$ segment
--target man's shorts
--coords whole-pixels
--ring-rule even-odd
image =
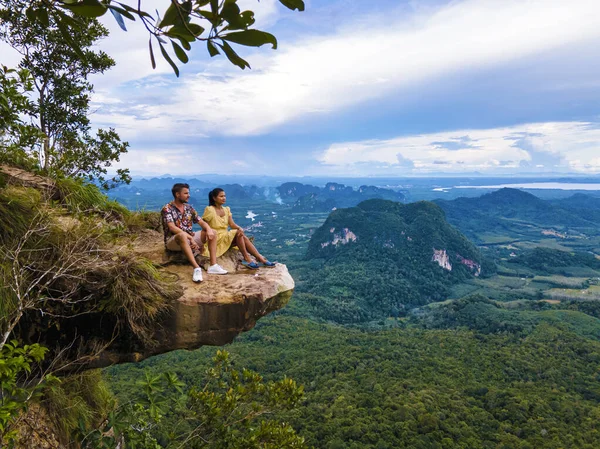
[[[166,249],[170,251],[182,251],[182,249],[175,239],[176,235],[173,235],[167,239],[166,244]],[[197,245],[201,248],[202,248],[203,244],[201,241],[201,232],[195,232],[193,238]]]

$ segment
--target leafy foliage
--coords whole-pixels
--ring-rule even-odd
[[[21,114],[35,115],[35,104],[29,99],[28,94],[33,91],[33,81],[28,70],[24,69],[10,69],[5,66],[0,66],[0,164],[9,162],[25,168],[34,168],[36,160],[23,148],[31,147],[40,136],[39,131],[33,126],[27,123],[22,119]]]
[[[116,406],[115,400],[99,370],[90,370],[85,372],[63,377],[58,382],[54,382],[42,388],[40,395],[39,402],[51,420],[55,434],[64,446],[68,448],[73,447],[73,434],[77,433],[81,427],[88,428],[95,428],[100,426],[106,417]]]
[[[123,220],[125,216],[132,215],[129,211],[117,201],[111,200],[105,195],[94,185],[79,179],[61,177],[55,181],[58,192],[61,199],[61,203],[73,214],[80,216],[95,214],[109,218]]]
[[[108,222],[104,223],[90,212],[98,211],[106,214],[112,206],[96,187],[73,181],[73,185],[62,184],[63,193],[74,185],[75,200],[66,193],[64,200],[70,209],[79,210],[85,205],[88,215],[78,217],[59,215],[58,210],[35,190],[11,187],[0,189],[0,208],[2,212],[0,246],[1,261],[0,268],[0,337],[5,340],[10,334],[27,342],[45,342],[52,350],[53,356],[62,350],[72,358],[93,355],[98,345],[108,344],[114,337],[114,331],[121,330],[123,343],[132,347],[140,341],[148,341],[154,333],[153,323],[158,315],[166,311],[168,302],[181,294],[180,287],[171,279],[163,277],[152,264],[129,253],[114,249],[114,235],[109,215],[104,215]],[[100,198],[99,204],[93,204],[97,194]]]
[[[305,385],[305,397],[300,408],[276,413],[274,417],[288,422],[305,438],[308,445],[318,448],[498,448],[579,448],[592,449],[600,443],[596,425],[600,410],[598,403],[597,370],[600,365],[600,343],[547,322],[535,323],[527,335],[515,335],[508,332],[483,334],[476,331],[452,328],[443,330],[411,328],[397,322],[398,328],[375,332],[317,322],[282,314],[261,320],[255,329],[228,348],[233,360],[263,373],[266,379],[288,375]],[[187,386],[202,382],[208,357],[216,350],[209,347],[193,352],[175,352],[147,360],[137,365],[124,365],[108,369],[111,384],[121,399],[131,397],[132,385],[145,369],[157,373],[173,369]],[[172,422],[168,414],[162,424],[167,432]]]
[[[46,353],[46,349],[37,344],[21,346],[14,340],[3,345],[0,349],[0,446],[12,443],[17,435],[16,429],[13,428],[13,423],[22,411],[26,410],[29,402],[33,396],[39,392],[42,386],[41,382],[26,382],[22,377],[31,373],[33,364],[42,361]]]
[[[168,49],[168,41],[177,60],[184,64],[189,61],[188,53],[191,49],[191,44],[197,41],[205,42],[209,53],[213,57],[223,53],[230,62],[242,69],[251,66],[232,49],[230,43],[253,47],[271,45],[273,49],[277,48],[277,40],[272,34],[251,28],[255,23],[254,12],[250,10],[242,11],[236,0],[228,0],[220,2],[216,0],[174,0],[161,15],[157,10],[156,16],[141,9],[143,4],[135,2],[133,7],[125,2],[105,2],[101,0],[84,0],[75,2],[64,0],[52,0],[48,2],[39,2],[31,0],[26,3],[26,16],[31,22],[47,27],[51,22],[55,21],[65,43],[82,56],[84,55],[79,41],[72,36],[80,30],[86,18],[94,18],[102,16],[110,11],[121,28],[126,31],[125,19],[133,21],[139,19],[150,34],[149,45],[150,59],[153,67],[155,67],[154,45],[157,45],[163,58],[170,64],[178,77],[179,69]],[[304,0],[279,0],[287,9],[303,11],[305,7]],[[65,10],[71,11],[73,16],[66,14]]]
[[[277,381],[265,382],[259,374],[246,369],[235,369],[227,351],[217,351],[212,366],[207,367],[201,382],[196,382],[187,386],[175,375],[166,371],[157,375],[146,371],[142,380],[135,380],[135,388],[129,390],[130,396],[122,407],[107,422],[105,427],[95,432],[96,436],[106,435],[112,428],[118,440],[120,435],[129,447],[178,447],[228,449],[284,449],[305,448],[304,439],[298,436],[289,424],[275,420],[270,417],[277,410],[293,409],[303,397],[303,388],[287,377]],[[146,425],[130,426],[132,417]]]
[[[69,39],[78,43],[78,52],[64,39],[64,31],[55,15],[46,15],[43,21],[26,13],[30,3],[24,0],[1,0],[0,5],[0,37],[22,55],[20,66],[32,75],[33,81],[27,85],[28,90],[36,93],[35,103],[17,103],[17,114],[28,114],[38,131],[37,141],[29,139],[29,145],[21,147],[29,158],[38,159],[40,167],[47,173],[56,176],[82,177],[91,181],[96,179],[103,188],[108,188],[120,182],[128,182],[130,178],[127,170],[119,170],[116,177],[106,180],[107,168],[123,154],[127,152],[128,143],[121,141],[114,129],[99,130],[96,136],[91,135],[89,117],[90,97],[93,87],[88,80],[89,75],[105,73],[115,62],[103,51],[96,52],[91,48],[98,40],[108,35],[108,31],[94,19],[81,18],[78,26],[72,29]],[[23,127],[12,130],[13,139],[24,143]],[[0,79],[4,85],[8,82],[4,79]]]

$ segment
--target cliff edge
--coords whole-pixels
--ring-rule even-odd
[[[48,360],[61,359],[62,372],[102,367],[117,363],[140,361],[150,356],[178,349],[194,349],[204,345],[226,345],[240,333],[251,329],[261,317],[284,306],[292,295],[294,282],[285,265],[251,271],[241,265],[241,254],[233,248],[218,260],[230,273],[223,276],[204,274],[204,281],[198,285],[191,281],[192,268],[181,254],[165,252],[158,213],[148,212],[135,213],[108,199],[94,186],[72,180],[52,180],[17,168],[0,165],[0,253],[2,257],[0,280],[10,306],[1,322],[3,334],[12,327],[12,337],[27,343],[37,342],[49,348]]]
[[[194,349],[204,345],[219,346],[229,343],[240,333],[252,329],[258,320],[269,313],[283,307],[291,298],[294,288],[294,281],[284,264],[278,264],[273,268],[260,268],[256,270],[250,270],[242,266],[242,257],[238,249],[232,249],[218,259],[218,263],[230,272],[226,275],[210,275],[203,271],[203,282],[197,284],[192,281],[192,269],[181,253],[165,252],[162,233],[152,230],[145,230],[131,240],[131,248],[133,252],[152,261],[160,271],[173,279],[182,289],[182,295],[170,302],[170,308],[157,324],[157,328],[153,337],[154,345],[147,345],[141,351],[107,350],[92,364],[96,366],[105,366],[116,363],[138,361],[153,355],[180,349]],[[198,262],[203,268],[207,268],[208,262],[205,258],[198,257]]]

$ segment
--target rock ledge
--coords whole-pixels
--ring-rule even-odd
[[[151,356],[179,349],[195,349],[204,345],[220,346],[231,342],[239,333],[252,329],[258,320],[269,313],[283,307],[291,298],[295,284],[285,265],[279,263],[275,268],[246,269],[241,265],[242,257],[237,249],[232,249],[217,260],[230,273],[226,275],[209,275],[203,269],[203,282],[198,284],[192,281],[192,269],[181,253],[165,252],[162,235],[155,231],[145,230],[132,243],[133,251],[159,265],[162,272],[175,276],[183,289],[183,295],[173,302],[171,309],[158,324],[154,337],[157,345],[132,352],[108,348],[92,363],[92,367],[101,367],[117,363],[136,362]],[[197,260],[204,268],[208,264],[204,257]]]

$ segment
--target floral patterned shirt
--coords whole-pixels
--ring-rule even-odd
[[[184,203],[183,213],[175,206],[173,202],[170,202],[163,207],[161,211],[165,245],[169,238],[173,235],[168,227],[168,223],[174,223],[179,228],[190,235],[194,235],[193,226],[194,222],[200,224],[202,221],[200,217],[192,206],[187,203]]]

